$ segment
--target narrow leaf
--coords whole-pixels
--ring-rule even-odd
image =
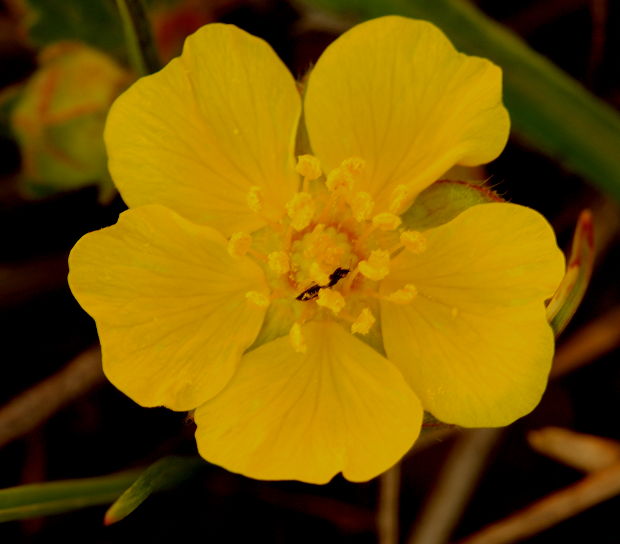
[[[161,67],[150,24],[147,15],[145,7],[142,0],[116,0],[117,5],[121,19],[126,43],[128,56],[132,66],[138,75],[143,76],[158,71]]]
[[[511,114],[514,131],[527,142],[616,197],[620,197],[620,115],[612,108],[597,98],[547,59],[530,48],[521,38],[488,17],[466,0],[304,0],[306,4],[326,8],[338,14],[364,19],[390,14],[398,14],[432,21],[444,31],[460,51],[489,58],[504,69],[505,102]]]
[[[67,512],[94,505],[107,504],[115,500],[137,477],[140,471],[128,471],[99,477],[59,481],[19,486],[0,490],[0,522],[17,520]]]
[[[169,456],[161,459],[146,469],[135,481],[112,505],[105,514],[104,523],[110,525],[119,521],[131,513],[152,493],[172,488],[188,479],[205,466],[205,462],[201,459],[196,457]]]
[[[584,210],[579,217],[574,235],[569,259],[565,276],[547,307],[547,317],[557,337],[563,331],[574,315],[583,298],[591,277],[594,259],[594,237],[592,217],[589,210]]]

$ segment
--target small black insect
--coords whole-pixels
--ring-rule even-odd
[[[350,271],[350,269],[338,268],[329,276],[329,280],[328,284],[324,285],[313,284],[296,297],[296,300],[303,301],[308,301],[317,298],[321,289],[331,287],[338,283],[341,279],[347,276]]]

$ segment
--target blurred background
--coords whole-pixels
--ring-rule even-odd
[[[68,250],[85,233],[114,223],[124,206],[107,176],[100,131],[110,102],[137,76],[130,65],[115,3],[108,0],[2,0],[0,12],[0,487],[95,476],[147,465],[168,454],[194,454],[193,423],[183,414],[139,407],[107,383],[101,375],[95,325],[74,300],[66,284]],[[590,500],[591,507],[580,513],[562,503],[558,524],[541,529],[520,513],[515,521],[533,534],[519,537],[525,543],[572,542],[619,543],[620,535],[617,520],[620,509],[620,384],[620,261],[618,200],[620,175],[588,175],[587,168],[571,163],[572,156],[541,145],[523,120],[502,155],[485,169],[484,175],[505,199],[540,210],[550,221],[567,253],[580,211],[589,207],[594,217],[596,253],[592,283],[572,322],[559,338],[555,374],[538,409],[505,430],[489,432],[444,431],[428,435],[401,463],[398,541],[419,544],[457,542],[529,506],[546,519],[552,519],[539,500],[564,488],[570,500]],[[382,504],[379,480],[354,485],[338,477],[325,487],[288,482],[257,482],[206,464],[195,476],[169,490],[152,496],[127,518],[106,528],[102,523],[106,505],[0,524],[0,543],[49,541],[102,543],[192,541],[213,542],[377,543],[384,522],[376,522]],[[294,74],[301,78],[331,41],[358,20],[409,2],[350,1],[292,2],[280,0],[150,0],[147,7],[159,56],[164,63],[179,53],[185,35],[212,21],[230,22],[268,41]],[[620,107],[620,2],[600,0],[482,0],[470,4],[515,34],[614,110]],[[598,131],[583,134],[584,145],[601,146],[608,160],[620,161],[620,148]],[[512,542],[516,537],[478,534],[469,543]],[[598,123],[619,123],[613,113]],[[449,10],[460,2],[435,2]],[[586,451],[577,461],[569,452]]]

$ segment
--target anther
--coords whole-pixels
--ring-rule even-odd
[[[300,231],[307,227],[311,222],[315,212],[315,203],[311,195],[305,192],[298,192],[293,197],[286,205],[288,215],[291,221],[291,225],[295,230]]]
[[[376,321],[376,320],[370,309],[366,307],[360,313],[353,324],[351,326],[351,332],[364,335],[368,333]]]
[[[415,254],[420,254],[427,250],[427,241],[425,236],[421,232],[413,230],[406,230],[401,233],[400,237],[400,241],[403,246],[409,251]]]
[[[276,251],[268,254],[268,264],[270,269],[274,272],[279,275],[283,275],[288,273],[290,269],[290,265],[289,256],[287,252],[281,251]]]
[[[346,302],[343,296],[339,292],[329,288],[325,288],[320,290],[318,296],[316,300],[317,305],[330,309],[333,313],[337,315],[345,306]]]
[[[294,323],[291,328],[289,332],[289,340],[292,346],[294,351],[302,354],[307,352],[307,345],[304,337],[299,323]]]
[[[394,190],[392,194],[392,199],[391,203],[389,207],[389,211],[396,214],[402,212],[402,208],[405,203],[410,196],[410,189],[405,185],[398,185]]]
[[[384,297],[386,300],[398,304],[407,304],[411,302],[418,294],[417,288],[412,284],[407,284],[402,288],[393,292]]]
[[[237,232],[232,234],[229,241],[227,246],[227,250],[230,256],[236,258],[240,258],[246,255],[251,246],[252,240],[251,236],[247,233],[243,232]]]
[[[401,221],[400,217],[392,213],[387,212],[383,212],[374,216],[372,220],[372,224],[379,229],[385,231],[389,231],[394,230],[399,227],[402,221]]]
[[[383,250],[373,250],[368,259],[360,262],[358,266],[360,273],[367,278],[374,281],[379,281],[385,278],[389,274],[390,252]]]
[[[364,169],[366,165],[366,161],[359,157],[351,157],[346,159],[341,163],[341,167],[345,169],[355,176],[359,176]]]
[[[258,213],[262,211],[263,207],[263,197],[261,188],[257,186],[252,186],[248,192],[246,196],[246,202],[248,206],[253,212]]]
[[[311,155],[299,155],[296,167],[296,171],[306,179],[304,180],[310,181],[314,180],[320,177],[322,173],[321,169],[320,162],[317,158]]]
[[[269,296],[263,292],[255,291],[249,291],[245,293],[246,299],[257,306],[264,308],[268,307],[271,301]]]
[[[357,192],[352,197],[349,203],[353,216],[357,222],[363,222],[369,219],[372,213],[374,206],[374,201],[368,192]]]
[[[347,192],[353,188],[354,178],[350,171],[342,167],[337,167],[328,173],[326,181],[326,185],[329,191],[334,192],[338,191]]]

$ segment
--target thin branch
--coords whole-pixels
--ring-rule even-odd
[[[93,389],[104,382],[104,377],[101,365],[101,354],[98,346],[86,350],[57,373],[35,385],[18,396],[0,409],[0,447],[28,433],[42,424],[59,410],[80,396]]]
[[[379,506],[377,517],[377,526],[379,537],[379,544],[397,544],[399,532],[399,501],[400,479],[400,463],[398,463],[390,469],[382,474],[379,478],[380,487]]]
[[[509,544],[536,534],[591,507],[620,493],[620,463],[616,463],[611,467],[591,474],[575,484],[548,496],[534,503],[530,506],[496,523],[490,525],[480,531],[460,542],[460,544]]]
[[[447,541],[473,492],[486,464],[488,457],[502,434],[503,429],[476,429],[463,431],[454,446],[443,468],[438,481],[417,522],[414,526],[408,540],[408,544],[441,544]]]
[[[141,0],[116,0],[117,5],[121,19],[127,47],[127,52],[132,66],[139,76],[147,75],[157,71],[161,68],[161,65],[153,37],[151,28],[143,1]]]

